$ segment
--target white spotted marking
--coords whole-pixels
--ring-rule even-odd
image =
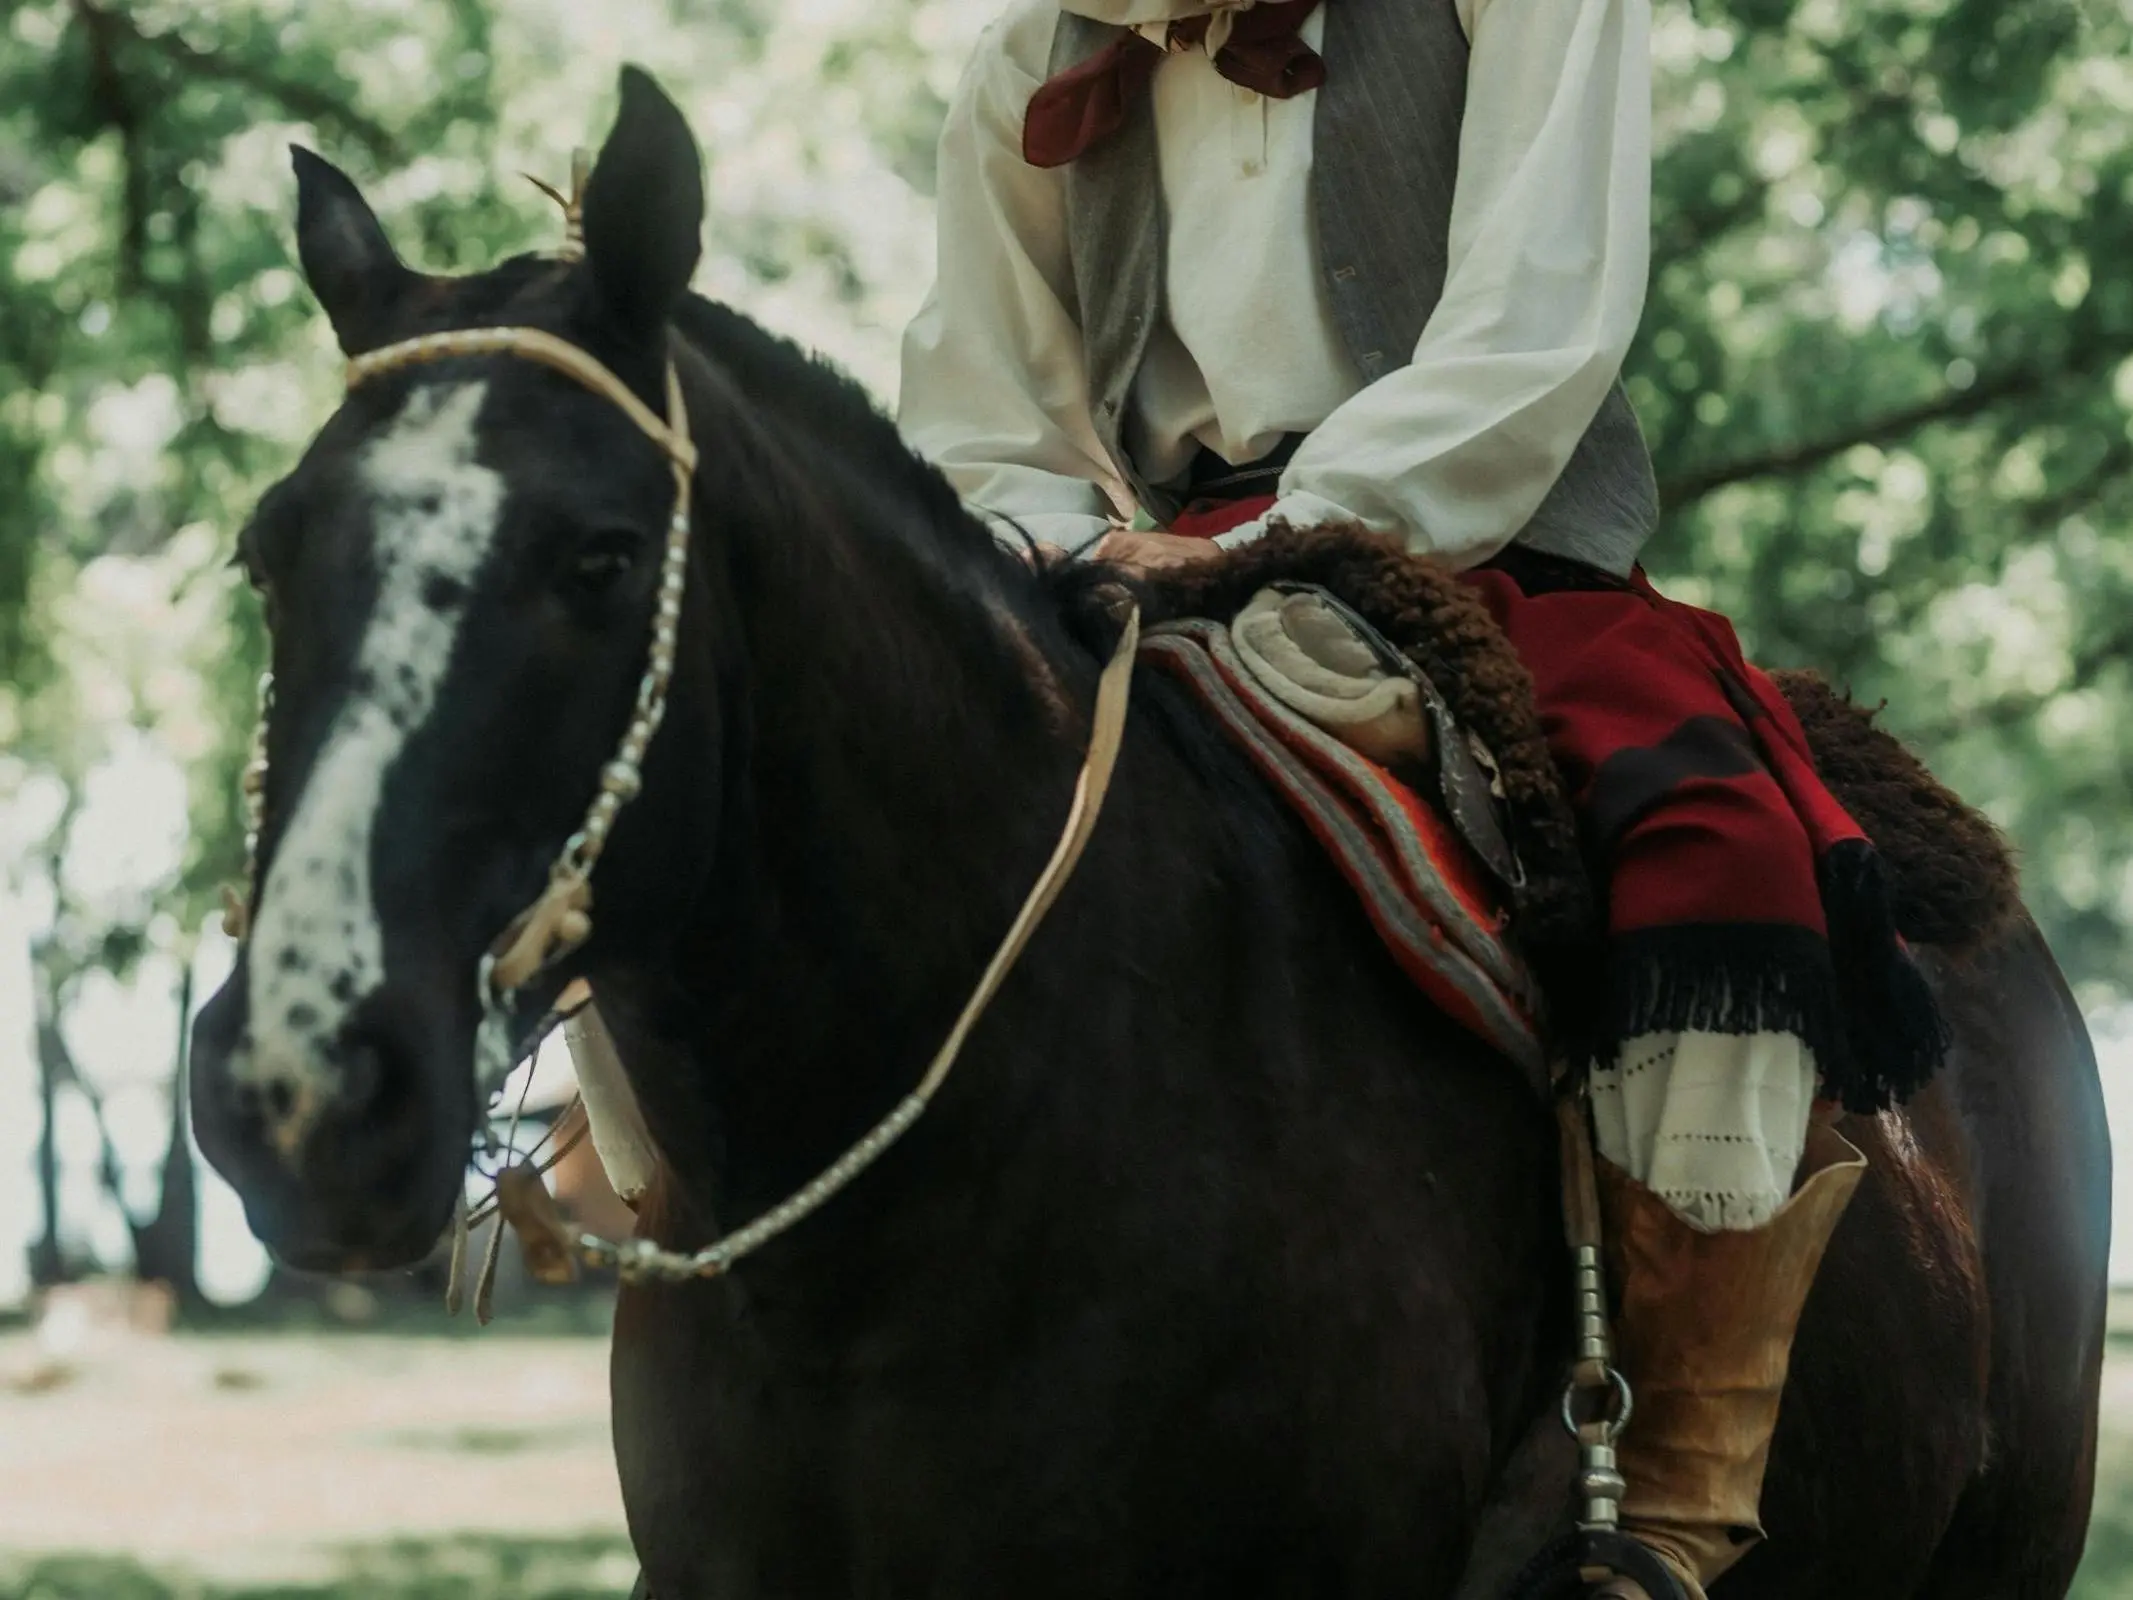
[[[360,644],[349,698],[340,709],[279,842],[260,900],[249,961],[250,1047],[232,1066],[241,1079],[284,1085],[292,1092],[288,1122],[302,1124],[335,1094],[335,1071],[329,1052],[352,1011],[384,981],[383,951],[370,874],[374,826],[386,780],[409,740],[427,721],[451,662],[467,595],[490,553],[499,525],[505,486],[499,474],[476,461],[476,421],[487,385],[475,382],[419,389],[387,430],[363,449],[357,476],[371,503],[376,600]]]

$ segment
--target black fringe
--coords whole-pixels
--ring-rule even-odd
[[[1693,1031],[1727,1034],[1786,1032],[1801,1038],[1817,1059],[1824,1093],[1857,1114],[1874,1114],[1919,1093],[1943,1063],[1951,1040],[1932,988],[1897,936],[1885,870],[1871,844],[1854,840],[1831,849],[1821,866],[1822,894],[1830,935],[1826,941],[1806,928],[1765,924],[1699,924],[1642,931],[1613,940],[1604,1023],[1595,1058],[1605,1059],[1627,1040],[1646,1034]]]
[[[1891,887],[1881,854],[1864,839],[1834,845],[1820,865],[1821,891],[1829,932],[1829,947],[1850,1047],[1839,1072],[1825,1069],[1826,1090],[1852,1111],[1868,1114],[1904,1101],[1924,1088],[1944,1062],[1951,1043],[1948,1027],[1933,991],[1901,940],[1896,927]]]
[[[1839,990],[1828,943],[1809,929],[1785,924],[1718,923],[1681,925],[1618,935],[1611,942],[1602,1056],[1616,1052],[1625,1041],[1647,1034],[1694,1031],[1720,1034],[1789,1033],[1801,1038],[1825,1070],[1846,1053],[1838,1002]]]

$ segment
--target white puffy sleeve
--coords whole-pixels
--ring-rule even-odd
[[[1456,0],[1472,46],[1451,226],[1447,286],[1409,365],[1376,381],[1338,409],[1313,433],[1289,466],[1273,516],[1304,526],[1356,519],[1461,568],[1487,560],[1511,542],[1551,490],[1618,375],[1643,313],[1650,253],[1651,137],[1650,0]],[[1255,523],[1223,537],[1224,544],[1246,543],[1264,527]]]
[[[1022,5],[987,31],[951,105],[939,145],[938,274],[934,288],[904,338],[899,424],[909,443],[943,470],[967,504],[992,520],[1014,523],[1039,539],[1075,551],[1103,535],[1127,494],[1092,426],[1081,337],[1069,308],[1072,296],[1062,172],[1032,167],[1020,153],[1023,116],[1048,64],[1058,8],[1047,2]]]

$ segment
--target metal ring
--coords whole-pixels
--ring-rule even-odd
[[[1627,1427],[1634,1413],[1634,1399],[1631,1387],[1621,1372],[1611,1366],[1606,1369],[1607,1385],[1612,1391],[1617,1408],[1614,1417],[1600,1422],[1604,1432],[1604,1442],[1610,1445],[1616,1442]],[[1581,1425],[1576,1421],[1575,1402],[1585,1387],[1572,1382],[1565,1390],[1561,1407],[1561,1418],[1567,1432],[1574,1438],[1582,1438]]]

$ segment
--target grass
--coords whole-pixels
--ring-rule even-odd
[[[2086,1556],[2068,1600],[2133,1600],[2133,1442],[2106,1436],[2098,1468],[2098,1484]]]
[[[232,1586],[150,1569],[128,1559],[93,1556],[54,1557],[11,1569],[0,1567],[0,1600],[625,1600],[636,1571],[627,1543],[620,1539],[529,1540],[514,1538],[471,1538],[448,1541],[399,1543],[344,1552],[341,1572],[323,1582]],[[2133,1445],[2118,1445],[2103,1461],[2088,1555],[2067,1600],[2133,1600]]]
[[[626,1542],[602,1539],[547,1541],[474,1539],[445,1542],[413,1542],[348,1552],[341,1573],[319,1583],[227,1586],[153,1571],[130,1560],[91,1556],[54,1557],[14,1571],[0,1570],[0,1600],[625,1600],[636,1571]],[[2113,1473],[2100,1492],[2088,1557],[2067,1600],[2133,1600],[2133,1477]]]
[[[0,1600],[625,1600],[636,1573],[627,1543],[617,1538],[541,1541],[482,1538],[439,1542],[411,1542],[347,1552],[343,1571],[323,1583],[227,1586],[151,1570],[129,1560],[90,1556],[53,1557],[11,1572],[0,1570]]]

